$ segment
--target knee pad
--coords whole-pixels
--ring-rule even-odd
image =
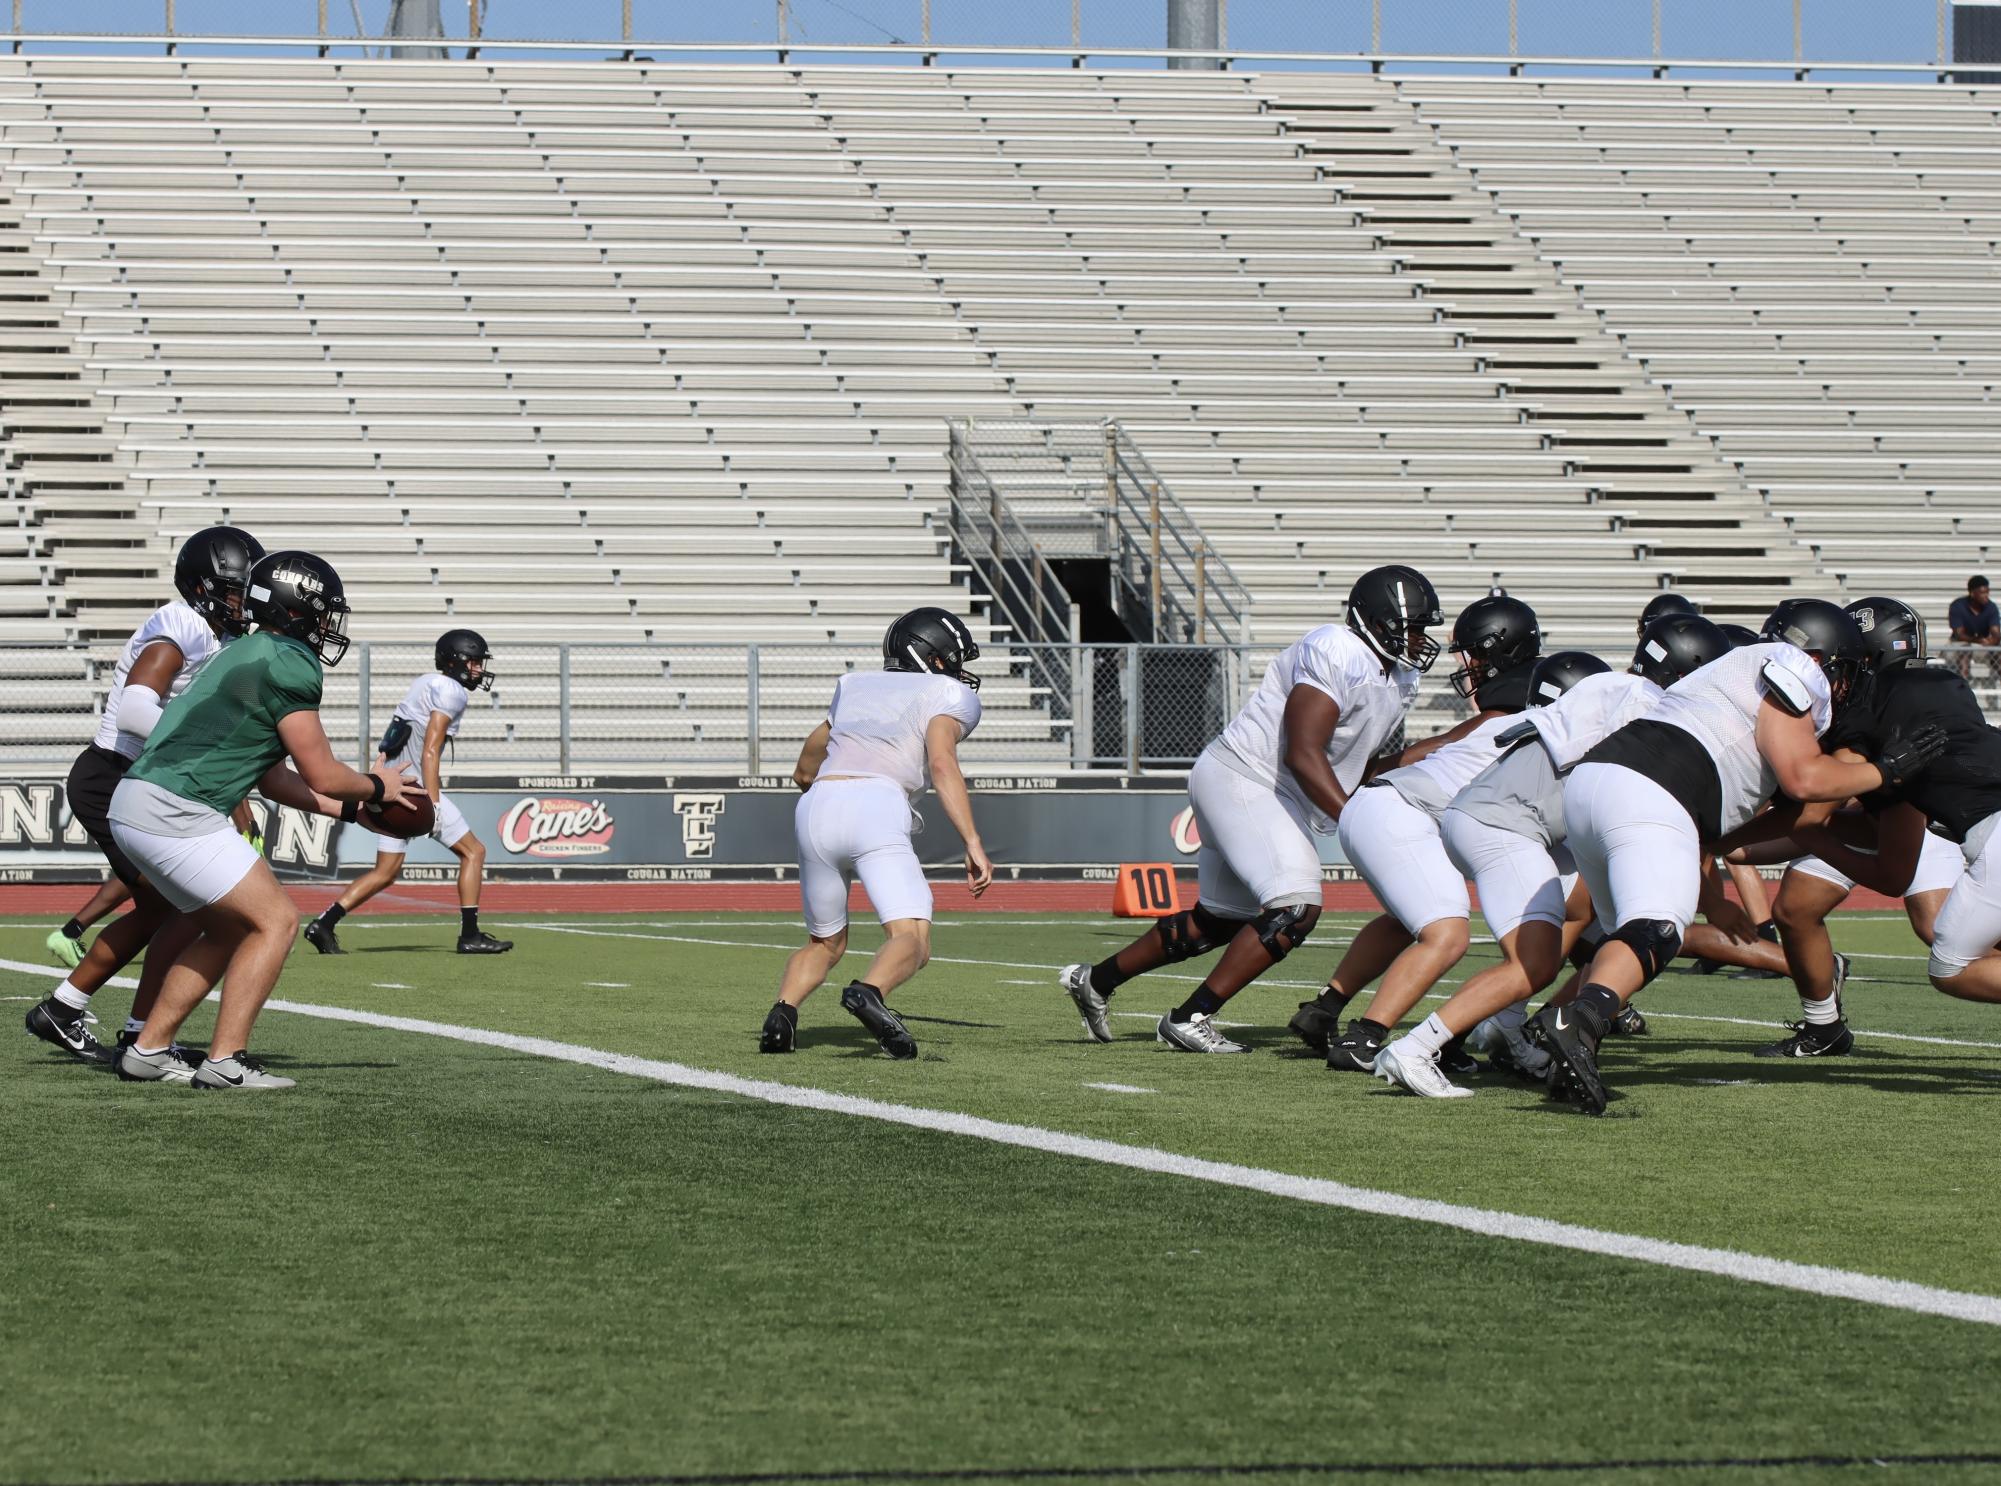
[[[1317,922],[1321,912],[1318,906],[1308,904],[1266,909],[1252,922],[1260,942],[1275,962],[1283,960],[1292,950],[1303,944]]]
[[[1672,921],[1637,919],[1621,925],[1607,936],[1607,940],[1623,943],[1639,960],[1645,980],[1652,981],[1680,952],[1682,933]]]
[[[1167,963],[1177,963],[1211,952],[1226,943],[1236,932],[1237,922],[1219,916],[1199,903],[1194,908],[1156,921],[1155,931],[1162,943]]]

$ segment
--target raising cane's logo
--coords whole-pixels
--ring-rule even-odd
[[[615,827],[611,812],[598,800],[587,801],[560,797],[528,797],[517,802],[501,817],[499,831],[501,842],[509,853],[549,857],[569,857],[607,853]]]
[[[1191,855],[1198,851],[1202,844],[1200,833],[1192,806],[1183,808],[1174,818],[1171,825],[1172,842],[1177,852],[1183,855]]]

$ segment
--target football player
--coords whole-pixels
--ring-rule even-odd
[[[1791,863],[1781,883],[1775,910],[1789,970],[1801,998],[1802,1018],[1787,1037],[1757,1050],[1760,1057],[1842,1056],[1851,1051],[1854,1039],[1842,1016],[1840,990],[1846,978],[1847,958],[1834,952],[1825,921],[1860,881],[1902,901],[1914,931],[1927,946],[1933,944],[1935,920],[1965,867],[1958,848],[1927,829],[1926,815],[1907,801],[1876,795],[1859,799],[1863,819],[1874,824],[1871,850],[1853,845],[1833,828],[1796,833],[1820,847],[1820,854],[1799,857]],[[1906,672],[1925,669],[1926,644],[1923,620],[1908,605],[1889,597],[1867,597],[1845,606],[1863,633],[1868,683],[1860,703],[1838,715],[1825,743],[1836,754],[1867,738],[1878,717],[1903,715],[1906,697],[1936,684],[1922,677],[1906,688]]]
[[[1464,870],[1452,862],[1440,834],[1439,819],[1459,792],[1498,760],[1497,739],[1516,725],[1512,714],[1502,714],[1417,762],[1381,775],[1360,792],[1343,817],[1342,842],[1359,871],[1415,940],[1393,963],[1362,1016],[1327,1048],[1329,1069],[1373,1072],[1389,1031],[1463,958],[1470,943],[1471,908]],[[1603,661],[1582,651],[1565,651],[1541,658],[1532,667],[1527,696],[1531,709],[1555,702],[1582,679],[1611,670]],[[1450,1058],[1451,1042],[1433,1050],[1433,1061]],[[1383,793],[1398,797],[1387,805],[1377,803]]]
[[[1541,634],[1537,617],[1527,604],[1502,594],[1492,594],[1466,607],[1455,620],[1448,646],[1460,659],[1460,668],[1449,678],[1455,693],[1473,702],[1476,715],[1445,733],[1404,752],[1396,762],[1410,768],[1427,748],[1442,747],[1487,722],[1516,714],[1526,705],[1530,669],[1540,652]],[[1301,1003],[1288,1028],[1311,1048],[1326,1055],[1329,1068],[1367,1068],[1381,1042],[1381,1031],[1368,1018],[1358,1019],[1345,1040],[1338,1034],[1338,1019],[1355,993],[1405,960],[1414,938],[1401,916],[1387,912],[1370,921],[1353,937],[1326,986],[1314,1000]],[[1383,902],[1385,888],[1376,885],[1356,854],[1374,842],[1382,855],[1394,850],[1391,842],[1378,840],[1376,827],[1353,822],[1342,830],[1343,849]],[[1394,811],[1391,801],[1371,796],[1351,802],[1367,815]],[[1420,974],[1416,964],[1438,958],[1434,950],[1421,950],[1402,981]],[[1394,870],[1385,859],[1377,865],[1382,874]],[[1447,933],[1448,917],[1433,936]]]
[[[871,1033],[886,1054],[900,1061],[917,1057],[916,1041],[884,999],[929,962],[933,898],[910,839],[917,822],[911,803],[929,782],[964,846],[967,885],[976,898],[991,884],[993,869],[977,831],[957,749],[980,723],[979,678],[966,670],[980,651],[964,621],[944,609],[925,606],[900,616],[884,634],[884,671],[851,673],[837,682],[827,716],[806,740],[793,775],[803,794],[794,814],[808,943],[788,958],[778,997],[761,1030],[760,1052],[776,1054],[795,1051],[799,1006],[827,979],[846,951],[850,884],[858,876],[887,936],[862,977],[847,984],[839,1003]]]
[[[1561,775],[1604,736],[1658,706],[1664,687],[1726,653],[1729,647],[1714,625],[1692,614],[1671,614],[1648,625],[1625,674],[1603,669],[1575,676],[1560,694],[1503,731],[1509,750],[1454,795],[1439,824],[1448,858],[1477,886],[1483,915],[1501,950],[1502,962],[1479,970],[1425,1023],[1378,1052],[1375,1071],[1388,1081],[1428,1097],[1461,1097],[1471,1092],[1451,1083],[1439,1066],[1440,1051],[1492,1016],[1517,1068],[1533,1074],[1547,1067],[1547,1056],[1521,1038],[1513,1009],[1555,980],[1589,913],[1589,895],[1578,885],[1565,840]]]
[[[380,764],[414,771],[433,805],[435,823],[431,835],[459,859],[457,883],[462,921],[455,949],[458,954],[497,954],[512,950],[514,942],[495,938],[481,929],[478,920],[486,850],[453,801],[442,792],[442,756],[448,739],[456,739],[472,691],[492,690],[491,652],[482,636],[470,629],[453,629],[440,636],[434,647],[434,670],[414,679],[395,711],[378,747]],[[405,864],[408,841],[391,835],[379,835],[375,863],[304,929],[304,937],[320,954],[343,954],[335,930],[344,917],[398,880]]]
[[[1754,818],[1778,790],[1798,804],[1843,800],[1901,782],[1921,770],[1945,745],[1945,734],[1933,725],[1885,739],[1873,763],[1845,763],[1824,753],[1819,741],[1856,684],[1865,652],[1855,619],[1830,602],[1802,598],[1784,603],[1767,622],[1764,643],[1733,650],[1671,687],[1651,713],[1609,735],[1568,775],[1562,792],[1569,844],[1607,935],[1594,955],[1575,1003],[1544,1008],[1533,1021],[1554,1061],[1552,1093],[1566,1093],[1590,1114],[1603,1114],[1608,1096],[1595,1059],[1599,1043],[1632,996],[1650,982],[1677,952],[1705,887],[1705,858]],[[1747,932],[1750,922],[1736,909],[1735,924]]]
[[[1364,572],[1349,593],[1345,626],[1331,623],[1313,629],[1274,659],[1240,713],[1197,759],[1187,787],[1200,835],[1198,901],[1192,909],[1161,919],[1143,936],[1096,965],[1070,964],[1059,980],[1078,1008],[1088,1036],[1109,1042],[1107,998],[1134,976],[1221,950],[1225,952],[1195,992],[1157,1022],[1156,1038],[1176,1050],[1207,1054],[1243,1053],[1249,1049],[1225,1037],[1213,1019],[1230,997],[1305,941],[1321,914],[1321,863],[1313,834],[1331,832],[1387,744],[1398,732],[1421,679],[1441,649],[1428,631],[1444,622],[1432,583],[1409,566],[1391,565]]]
[[[134,910],[107,927],[76,961],[63,984],[26,1014],[28,1031],[88,1062],[107,1063],[116,1055],[93,1036],[86,1019],[92,995],[140,953],[176,914],[172,904],[146,884],[143,872],[115,841],[106,815],[114,791],[162,719],[164,707],[182,694],[224,646],[249,629],[243,599],[248,574],[265,551],[253,536],[234,527],[216,525],[188,537],[176,555],[172,582],[180,597],[156,609],[130,637],[119,654],[95,738],[76,758],[65,785],[71,815],[106,857],[116,882],[134,897]],[[193,934],[182,924],[157,945],[155,974],[143,979],[120,1045],[143,1023],[160,975]]]
[[[264,857],[234,828],[227,814],[255,788],[279,803],[356,821],[361,803],[399,802],[416,787],[398,767],[382,766],[365,775],[336,760],[319,718],[324,668],[346,654],[348,606],[333,566],[307,552],[283,551],[262,556],[248,573],[245,608],[256,629],[211,661],[162,720],[115,790],[107,813],[114,842],[156,891],[193,922],[199,933],[167,971],[146,1023],[115,1063],[120,1077],[133,1081],[180,1081],[186,1067],[171,1052],[175,1033],[219,979],[224,984],[210,1051],[187,1081],[198,1090],[287,1089],[294,1081],[268,1073],[246,1050],[255,1018],[277,979],[297,930],[295,911]]]

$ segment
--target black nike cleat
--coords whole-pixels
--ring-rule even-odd
[[[1464,1079],[1477,1077],[1486,1070],[1476,1057],[1466,1049],[1464,1035],[1447,1042],[1441,1049],[1438,1060],[1439,1069],[1452,1079]]]
[[[339,945],[334,929],[315,917],[305,926],[304,939],[323,955],[341,955],[347,952]]]
[[[1755,1055],[1762,1058],[1839,1057],[1849,1055],[1854,1045],[1854,1037],[1846,1023],[1816,1024],[1803,1021],[1789,1024],[1792,1035],[1779,1041],[1756,1049]]]
[[[794,1009],[782,1002],[774,1005],[764,1022],[760,1035],[759,1052],[763,1054],[783,1054],[795,1052],[796,1046],[797,1013]]]
[[[103,1046],[91,1031],[81,1011],[66,1006],[50,997],[32,1006],[26,1015],[24,1025],[28,1032],[85,1063],[102,1066],[112,1063],[114,1054]]]
[[[1629,1037],[1649,1035],[1649,1025],[1637,1007],[1629,1002],[1607,1029],[1607,1036],[1622,1036]]]
[[[1327,1043],[1326,1065],[1330,1070],[1374,1073],[1377,1056],[1386,1041],[1387,1031],[1364,1019],[1358,1018],[1350,1024],[1348,1031]]]
[[[1301,1003],[1298,1010],[1288,1023],[1288,1028],[1307,1046],[1317,1052],[1325,1054],[1331,1041],[1338,1035],[1338,1014],[1317,999]]]
[[[886,1006],[879,992],[858,982],[850,984],[841,994],[840,1004],[875,1036],[885,1053],[897,1060],[909,1060],[917,1057],[917,1045],[900,1018]]]
[[[1530,1023],[1540,1023],[1540,1044],[1551,1054],[1550,1085],[1552,1096],[1565,1095],[1591,1115],[1603,1115],[1609,1098],[1595,1059],[1599,1038],[1591,1031],[1585,1011],[1575,1003],[1558,1007],[1546,1007]]]
[[[456,945],[456,953],[463,955],[500,954],[511,951],[515,942],[498,939],[485,932],[481,931],[470,935],[460,935]]]

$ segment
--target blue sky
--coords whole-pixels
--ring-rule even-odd
[[[1869,62],[1929,61],[1935,48],[1936,0],[1803,0],[1805,49],[1809,59]],[[1783,58],[1792,52],[1792,0],[1664,0],[1664,51],[1668,56],[1750,59]],[[1650,0],[1518,0],[1521,51],[1563,55],[1646,55],[1650,45]],[[1368,46],[1370,0],[1228,0],[1230,44],[1272,50],[1357,50]],[[1385,48],[1406,51],[1506,51],[1507,0],[1381,0]],[[1072,0],[931,0],[933,41],[999,45],[1068,44]],[[776,0],[634,0],[635,34],[644,39],[697,41],[772,40],[775,34]],[[845,44],[919,39],[921,0],[791,0],[793,40]],[[619,0],[486,0],[489,34],[544,39],[598,40],[618,35]],[[315,26],[316,0],[174,0],[181,33],[310,33]],[[158,31],[165,0],[21,0],[27,30]],[[1081,0],[1084,42],[1100,47],[1164,45],[1165,0]],[[352,35],[352,0],[327,0],[331,30]],[[440,0],[449,31],[464,33],[466,0]],[[379,33],[389,8],[388,0],[360,0],[368,27]]]

